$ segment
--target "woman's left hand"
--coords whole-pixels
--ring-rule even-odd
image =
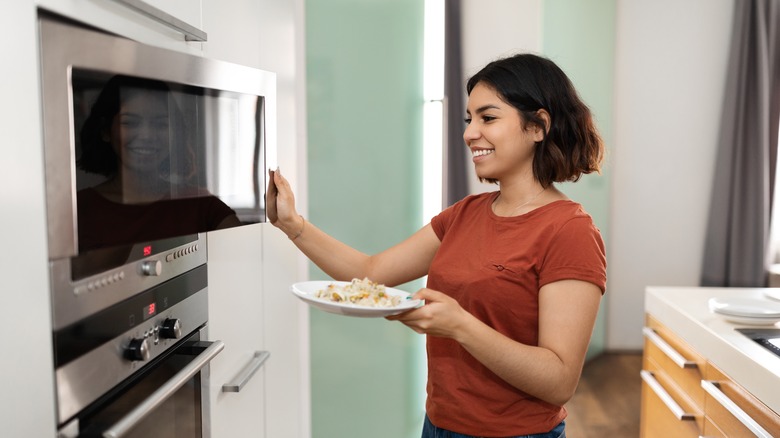
[[[422,288],[411,298],[424,300],[425,304],[418,308],[396,315],[386,317],[386,319],[399,321],[412,329],[417,333],[450,338],[456,338],[458,333],[462,330],[473,316],[460,306],[456,300],[443,293],[427,288]]]

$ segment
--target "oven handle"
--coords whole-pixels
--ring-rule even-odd
[[[203,350],[197,357],[141,403],[111,427],[103,433],[103,438],[117,438],[121,437],[131,430],[134,426],[175,393],[181,387],[194,376],[203,368],[208,365],[211,360],[224,349],[224,342],[220,341],[213,341],[210,346]]]

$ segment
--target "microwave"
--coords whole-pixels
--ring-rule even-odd
[[[49,265],[54,330],[62,329],[207,263],[206,232],[266,221],[265,200],[267,169],[276,167],[276,75],[272,72],[144,44],[48,14],[39,15],[40,62]]]

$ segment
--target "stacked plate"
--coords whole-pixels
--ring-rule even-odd
[[[780,301],[776,301],[758,298],[750,298],[732,297],[730,298],[711,298],[708,303],[710,311],[722,317],[728,321],[745,325],[772,325],[780,321]]]

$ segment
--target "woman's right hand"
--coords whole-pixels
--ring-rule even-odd
[[[288,181],[282,176],[278,167],[276,171],[269,169],[269,178],[268,189],[266,193],[266,203],[267,215],[270,223],[280,229],[291,238],[295,237],[298,232],[302,229],[303,223],[303,218],[296,212],[294,195]]]

